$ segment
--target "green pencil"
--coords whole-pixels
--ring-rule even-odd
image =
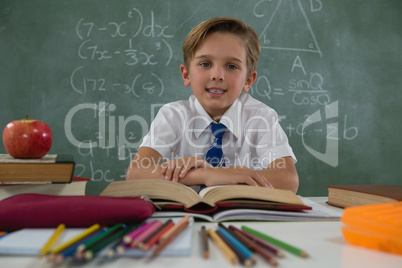
[[[112,227],[107,229],[106,231],[99,235],[80,245],[77,249],[77,253],[80,252],[82,252],[87,248],[94,244],[98,241],[106,237],[111,233],[120,228],[121,228],[122,224],[117,224]]]
[[[240,228],[248,233],[253,235],[268,242],[273,244],[286,250],[296,255],[303,257],[307,257],[308,255],[306,252],[300,249],[286,243],[278,240],[265,234],[261,233],[246,226],[243,226]]]
[[[84,252],[84,258],[87,260],[91,260],[96,254],[109,245],[115,241],[118,240],[120,241],[124,235],[125,235],[130,231],[131,231],[134,226],[135,225],[131,224],[120,230],[113,234],[113,233],[105,239],[103,241],[99,241],[100,243],[95,244],[92,248],[85,251]]]

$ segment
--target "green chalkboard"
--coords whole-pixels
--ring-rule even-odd
[[[262,51],[257,71],[259,76],[250,93],[277,111],[281,119],[280,123],[287,134],[298,160],[297,167],[300,178],[299,194],[307,196],[327,195],[326,185],[337,184],[381,183],[401,185],[402,133],[402,95],[400,91],[402,84],[402,1],[398,0],[327,0],[227,0],[223,1],[169,0],[104,1],[96,0],[43,1],[1,0],[0,5],[0,126],[4,127],[8,122],[28,116],[47,122],[55,135],[51,153],[72,153],[77,163],[75,175],[86,177],[102,185],[110,181],[124,179],[127,167],[158,109],[165,103],[188,98],[192,90],[183,86],[178,66],[182,63],[181,45],[190,29],[205,19],[218,16],[235,16],[252,26],[260,36]],[[1,144],[0,153],[6,152]]]

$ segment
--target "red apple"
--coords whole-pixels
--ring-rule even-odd
[[[6,150],[13,158],[41,158],[49,152],[52,144],[52,133],[50,127],[45,123],[41,121],[29,119],[27,115],[26,119],[18,120],[8,123],[3,131],[3,143]]]

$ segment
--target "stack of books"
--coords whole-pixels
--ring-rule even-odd
[[[345,225],[342,229],[343,234],[346,241],[352,244],[362,246],[369,248],[398,254],[402,254],[402,227],[401,229],[402,202],[392,202],[381,204],[346,208],[341,220]]]
[[[0,154],[0,183],[13,183],[11,184],[20,183],[68,183],[72,181],[75,163],[72,155],[62,155],[50,154],[38,159],[20,159],[14,158],[7,154]]]
[[[25,194],[29,193],[38,194],[63,195],[78,195],[83,196],[86,192],[86,187],[89,179],[77,177],[73,177],[75,162],[72,155],[60,154],[61,155],[49,154],[39,159],[16,159],[7,154],[0,154],[0,201],[7,198],[20,194]]]
[[[310,200],[301,198],[294,193],[288,190],[249,186],[247,185],[226,185],[205,187],[198,193],[188,186],[170,181],[160,180],[132,180],[128,181],[115,181],[110,183],[100,194],[100,196],[121,197],[140,197],[147,196],[159,209],[154,215],[160,217],[174,217],[186,215],[213,222],[218,222],[238,220],[323,220],[340,219],[340,213],[332,213],[331,210],[321,207]]]

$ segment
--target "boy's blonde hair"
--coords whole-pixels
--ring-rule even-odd
[[[260,53],[260,44],[258,36],[254,30],[249,26],[248,26],[242,21],[238,19],[230,17],[217,17],[204,21],[191,30],[184,41],[182,49],[183,53],[184,64],[189,68],[190,62],[193,58],[199,44],[205,39],[207,35],[214,32],[229,33],[236,35],[244,42],[246,50],[246,55],[248,71],[248,75],[256,69]]]

